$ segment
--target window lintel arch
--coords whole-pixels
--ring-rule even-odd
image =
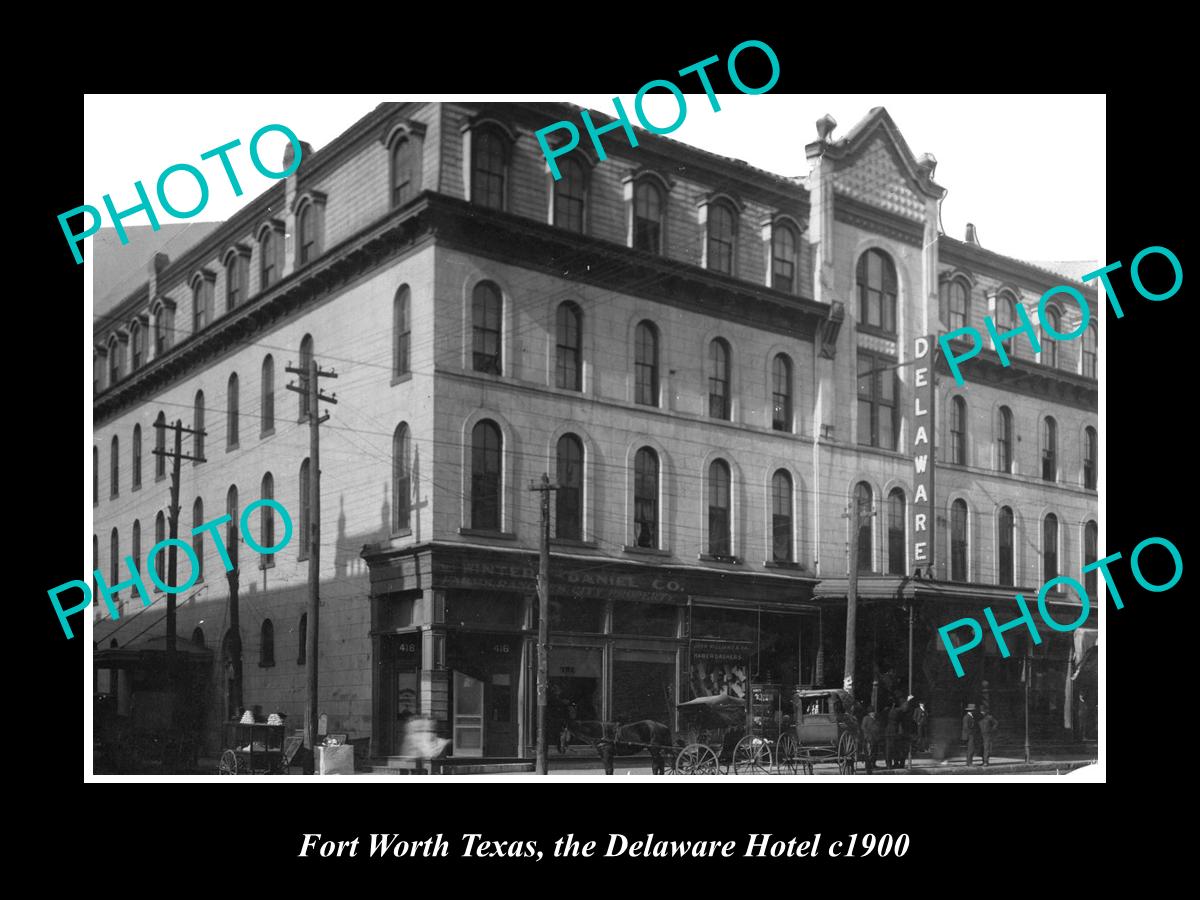
[[[556,157],[556,161],[573,159],[582,166],[585,179],[589,184],[593,169],[601,162],[592,147],[580,143],[567,154]],[[557,149],[567,142],[557,131],[546,137],[548,146],[553,150]],[[553,184],[554,182],[549,160],[544,158],[543,171],[549,175]]]
[[[519,140],[520,135],[514,128],[500,118],[487,112],[479,112],[460,126],[460,134],[465,134],[494,129],[509,142],[510,147]]]
[[[311,205],[318,207],[325,207],[328,197],[327,193],[311,189],[307,189],[296,193],[291,208],[292,212],[298,216],[306,206]]]
[[[696,201],[696,207],[700,210],[706,210],[709,206],[723,205],[734,214],[734,226],[736,232],[740,217],[745,210],[745,204],[736,195],[722,191],[718,191],[703,195]]]
[[[263,221],[258,227],[255,232],[255,238],[257,243],[261,244],[268,235],[272,237],[283,237],[286,227],[284,222],[277,218],[270,218]]]
[[[174,300],[169,297],[164,295],[157,298],[151,307],[151,314],[157,318],[164,311],[174,312],[177,306]]]
[[[192,290],[196,290],[203,282],[215,283],[217,274],[207,267],[202,267],[194,272],[190,277],[188,283]]]
[[[425,123],[411,118],[400,118],[390,120],[382,126],[379,132],[379,141],[389,151],[401,140],[414,139],[423,139],[428,131]]]
[[[772,238],[775,230],[781,228],[791,228],[799,241],[805,233],[808,226],[808,218],[799,218],[789,213],[783,212],[777,212],[762,219],[761,226],[764,230],[764,238]]]
[[[227,267],[233,263],[239,257],[243,257],[249,261],[252,252],[251,247],[244,243],[238,242],[229,246],[223,253],[221,257],[222,266]]]
[[[672,191],[676,182],[668,176],[661,174],[658,170],[642,166],[627,175],[622,180],[626,199],[631,200],[633,196],[633,190],[638,183],[645,181],[652,183],[663,192],[665,201],[667,195]]]
[[[951,269],[941,271],[938,277],[939,287],[943,284],[951,283],[955,281],[960,281],[966,286],[969,292],[977,286],[977,279],[973,272],[967,269],[960,267],[956,267]]]

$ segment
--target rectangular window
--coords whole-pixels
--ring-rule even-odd
[[[895,450],[898,427],[897,383],[896,364],[894,360],[858,351],[858,440],[860,444]]]

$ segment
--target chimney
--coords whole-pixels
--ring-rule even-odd
[[[966,243],[975,245],[976,246],[980,246],[977,236],[975,224],[971,223],[967,223],[966,228],[966,235],[965,239]]]

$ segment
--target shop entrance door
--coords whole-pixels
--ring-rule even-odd
[[[515,694],[512,675],[508,673],[493,673],[485,690],[485,704],[487,724],[485,730],[485,743],[486,755],[490,757],[516,757],[517,733]]]
[[[453,755],[457,757],[479,757],[483,755],[485,726],[484,721],[484,683],[478,679],[459,671],[453,671]]]

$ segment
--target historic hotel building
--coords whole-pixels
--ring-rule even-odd
[[[563,718],[675,721],[674,703],[704,693],[753,691],[757,713],[770,723],[799,686],[841,685],[851,508],[864,509],[859,544],[859,690],[906,691],[911,657],[913,689],[946,718],[985,696],[1015,728],[1022,664],[980,649],[962,658],[969,677],[954,679],[935,629],[967,612],[1015,610],[1014,589],[1031,596],[1051,573],[1073,573],[1096,554],[1097,391],[1095,329],[1073,343],[1015,341],[1017,362],[1004,369],[989,350],[964,367],[965,387],[938,376],[937,562],[932,578],[911,579],[908,515],[914,469],[907,448],[911,339],[995,316],[1004,323],[1064,277],[939,234],[934,158],[913,156],[885,109],[876,109],[839,140],[828,117],[807,149],[810,177],[791,180],[639,130],[637,149],[610,131],[603,163],[584,145],[558,160],[564,178],[553,181],[532,132],[579,111],[561,103],[383,103],[230,219],[172,255],[156,254],[140,287],[97,315],[94,467],[95,565],[121,581],[125,554],[139,561],[166,532],[168,464],[150,452],[176,419],[207,434],[186,440],[181,485],[180,532],[267,495],[282,502],[297,527],[289,546],[264,559],[241,545],[237,558],[245,704],[304,720],[309,424],[285,367],[317,362],[340,376],[321,385],[338,398],[321,427],[320,706],[333,730],[371,738],[373,756],[396,754],[405,718],[432,715],[460,757],[523,758],[533,754],[537,557],[543,472],[559,487],[551,499],[550,718],[554,734]],[[229,584],[212,542],[194,539],[204,575],[179,601],[179,638],[213,648],[208,731],[230,715]],[[1095,628],[1036,646],[1031,685],[1042,738],[1060,740]],[[95,646],[124,648],[163,635],[162,598],[147,610],[126,590],[121,622],[96,618]],[[255,514],[258,541],[273,545],[281,524]],[[1069,595],[1051,606],[1072,621]]]

